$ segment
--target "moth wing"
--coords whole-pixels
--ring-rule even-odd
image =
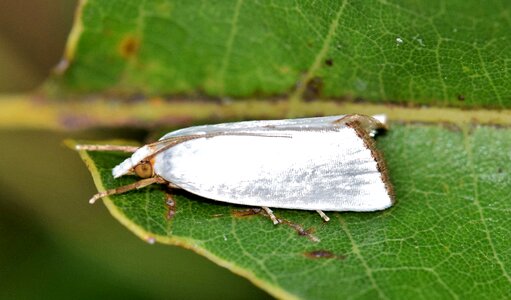
[[[336,116],[277,120],[251,121],[227,123],[189,127],[171,132],[165,135],[158,141],[140,148],[124,161],[112,169],[113,178],[117,178],[126,174],[136,165],[145,159],[152,156],[166,148],[172,147],[186,140],[196,139],[201,136],[211,137],[211,135],[232,134],[238,135],[242,133],[252,134],[257,131],[259,135],[269,136],[273,135],[282,136],[282,132],[286,130],[297,131],[322,131],[345,126],[342,121],[354,116],[360,118],[362,124],[368,124],[366,130],[372,135],[376,134],[376,129],[384,126],[386,119],[386,115],[377,115],[372,117],[357,115],[340,115]],[[279,131],[275,134],[273,131]],[[373,124],[377,124],[375,128]]]
[[[139,148],[129,157],[119,164],[113,168],[112,173],[113,177],[116,178],[125,175],[135,166],[142,161],[154,155],[159,152],[176,144],[181,142],[186,137],[170,137],[164,140],[160,140],[156,142],[151,144],[145,145]],[[188,139],[196,138],[193,136],[189,136]]]
[[[248,134],[218,135],[206,138],[198,138],[180,143],[157,154],[154,165],[155,173],[170,182],[194,194],[218,201],[245,205],[310,210],[341,211],[371,211],[384,209],[392,205],[392,198],[379,166],[375,159],[373,151],[355,129],[348,126],[323,126],[321,130],[305,130],[302,123],[295,127],[288,123],[281,129],[277,130],[270,128],[262,131],[260,126],[253,130],[248,126],[242,130]]]
[[[160,140],[163,140],[171,137],[191,135],[200,133],[203,134],[222,132],[228,133],[233,132],[256,131],[275,129],[286,127],[291,127],[296,129],[301,128],[324,126],[331,126],[333,122],[342,118],[342,114],[337,116],[320,117],[310,118],[287,119],[277,120],[262,120],[252,121],[234,122],[209,125],[202,125],[185,128],[171,132],[163,136]]]
[[[181,136],[200,134],[206,134],[222,132],[227,133],[249,131],[274,130],[290,129],[295,130],[300,130],[327,129],[332,128],[334,124],[345,117],[351,115],[335,115],[337,116],[332,116],[308,118],[285,119],[279,120],[267,120],[249,121],[225,123],[210,125],[203,125],[190,127],[177,130],[169,133],[160,138],[160,141],[170,138]],[[372,116],[372,118],[384,126],[386,122],[386,116],[382,114]],[[366,116],[359,116],[363,118],[371,118]]]
[[[218,134],[223,133],[227,134],[231,133],[250,132],[258,130],[267,130],[286,126],[295,128],[321,127],[327,126],[331,127],[333,123],[343,117],[343,115],[335,116],[311,118],[291,119],[278,120],[248,121],[196,126],[185,128],[171,132],[163,136],[157,142],[141,147],[128,158],[111,171],[115,179],[126,174],[137,164],[143,160],[157,153],[163,149],[172,145],[177,141],[179,141],[179,137],[186,137],[198,135]]]

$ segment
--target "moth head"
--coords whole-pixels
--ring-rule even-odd
[[[155,153],[146,144],[133,153],[131,157],[126,158],[123,162],[114,167],[112,171],[113,178],[118,178],[122,176],[127,174],[131,174],[135,171],[135,167],[140,164],[144,161],[147,161],[147,158]]]
[[[136,165],[133,169],[136,175],[141,178],[149,178],[153,176],[154,175],[153,171],[153,167],[150,161],[142,161]]]

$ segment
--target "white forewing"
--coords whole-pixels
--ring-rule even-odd
[[[311,210],[340,211],[371,211],[384,209],[392,205],[392,200],[386,188],[374,157],[371,152],[353,128],[346,126],[333,126],[332,121],[338,120],[340,116],[330,117],[272,121],[256,121],[192,127],[176,131],[166,135],[162,139],[183,135],[217,132],[224,130],[237,135],[220,135],[194,139],[181,143],[156,154],[154,167],[155,173],[170,182],[192,193],[211,199],[244,205]]]
[[[195,134],[199,132],[208,133],[216,132],[220,131],[225,132],[237,132],[249,130],[256,130],[273,129],[277,127],[287,127],[291,126],[295,129],[306,129],[312,127],[321,127],[330,126],[335,121],[343,117],[343,115],[335,116],[309,118],[288,119],[278,120],[264,120],[248,121],[216,124],[196,126],[185,128],[171,132],[163,136],[160,140],[163,140],[171,137]]]
[[[181,129],[168,133],[158,140],[162,141],[178,137],[197,135],[203,135],[215,133],[235,133],[259,130],[268,130],[285,127],[291,127],[297,130],[305,130],[315,128],[330,128],[333,122],[342,119],[343,115],[335,116],[311,118],[306,118],[262,121],[250,121],[225,123],[210,125],[195,126]],[[144,159],[155,154],[167,145],[164,143],[153,143],[150,147],[147,145],[140,148],[130,157],[115,167],[112,172],[115,179],[126,174],[135,166]],[[385,116],[380,116],[380,118],[385,118]]]
[[[333,116],[309,118],[285,119],[281,120],[268,120],[248,121],[196,126],[185,128],[168,133],[159,139],[161,141],[173,137],[200,134],[198,133],[206,134],[216,132],[238,132],[250,130],[257,131],[284,128],[291,128],[295,130],[330,129],[335,121],[339,120],[345,116],[343,115],[336,115],[338,116]],[[374,118],[383,124],[386,123],[386,115],[375,115]],[[372,136],[375,133],[370,132]]]

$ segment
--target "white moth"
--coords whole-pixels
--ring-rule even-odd
[[[379,129],[385,128],[385,116],[346,115],[325,117],[264,121],[252,121],[190,127],[166,134],[159,141],[139,148],[103,145],[78,145],[76,149],[95,150],[117,150],[133,152],[132,156],[115,167],[112,173],[115,178],[133,173],[144,179],[133,184],[95,194],[90,203],[102,197],[144,187],[154,183],[165,184],[173,188],[179,188],[203,197],[223,202],[263,207],[276,224],[277,219],[268,207],[317,211],[324,219],[329,221],[323,211],[374,211],[386,209],[394,204],[393,192],[381,154],[376,149],[372,138]]]

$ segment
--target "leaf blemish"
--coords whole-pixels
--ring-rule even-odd
[[[333,66],[333,60],[334,59],[330,58],[325,60],[325,64],[329,67]]]
[[[347,257],[344,255],[337,255],[330,251],[326,250],[316,250],[312,251],[306,252],[304,254],[307,258],[314,259],[318,259],[323,258],[330,259],[334,258],[336,259],[343,260]]]
[[[313,100],[317,98],[321,95],[323,87],[323,81],[321,77],[314,77],[307,81],[305,90],[303,94],[303,99],[307,101],[309,101]]]
[[[123,58],[128,59],[136,55],[138,52],[140,46],[140,42],[139,38],[132,36],[128,36],[124,38],[123,38],[120,44],[119,49],[120,54]]]
[[[168,209],[166,217],[168,221],[169,220],[173,218],[176,212],[176,203],[171,194],[167,193],[166,194],[166,204]]]

